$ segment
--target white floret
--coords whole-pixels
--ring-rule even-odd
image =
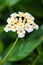
[[[22,38],[26,35],[18,35],[19,38]]]
[[[26,24],[25,26],[25,30],[29,33],[33,31],[33,29],[31,25]]]
[[[4,29],[5,32],[11,31],[12,30],[12,26],[8,24],[7,24],[5,28]]]

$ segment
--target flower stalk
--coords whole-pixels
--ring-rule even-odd
[[[3,65],[6,61],[12,51],[13,51],[14,47],[16,44],[18,40],[18,37],[17,37],[14,43],[11,47],[7,54],[5,56],[0,62],[0,65]]]

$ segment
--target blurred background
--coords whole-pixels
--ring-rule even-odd
[[[10,16],[11,13],[16,12],[18,13],[20,10],[21,12],[28,12],[31,14],[35,17],[35,21],[39,25],[39,30],[31,33],[29,36],[31,36],[31,38],[35,38],[36,39],[36,38],[40,38],[41,40],[43,40],[43,0],[0,0],[0,59],[1,59],[1,57],[3,57],[5,55],[6,51],[11,42],[12,43],[16,38],[17,37],[17,34],[16,33],[10,32],[9,33],[6,33],[4,32],[4,28],[7,23],[6,21],[8,17]],[[37,48],[35,48],[33,52],[31,52],[31,54],[29,56],[27,56],[24,59],[16,61],[15,62],[13,61],[13,62],[7,62],[4,65],[43,65],[43,43],[41,42],[41,43],[38,48],[39,48],[41,54],[42,53],[39,58],[37,59],[37,54],[38,54]],[[26,35],[26,39],[28,35]],[[34,62],[34,60],[36,61]],[[36,60],[35,60],[36,59]]]

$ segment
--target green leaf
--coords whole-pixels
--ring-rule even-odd
[[[19,2],[21,0],[5,0],[5,3],[9,6],[11,6]]]
[[[3,42],[1,40],[0,42],[0,54],[3,52],[4,48]]]
[[[13,65],[11,63],[7,62],[5,63],[3,64],[5,65]]]
[[[9,31],[7,34],[12,38],[16,38],[17,37],[17,33],[15,32]]]
[[[0,26],[0,32],[1,34],[4,30],[4,26]]]
[[[41,1],[43,5],[43,0],[41,0]]]
[[[1,2],[0,7],[0,11],[3,11],[4,10],[6,6],[12,6],[19,2],[21,0],[0,0],[0,4]]]
[[[30,38],[38,38],[42,36],[43,34],[43,30],[39,29],[40,30],[36,30],[29,35]]]
[[[31,39],[33,40],[26,39],[28,40],[24,39],[20,39],[22,40],[19,40],[15,47],[11,53],[8,58],[8,61],[17,61],[22,59],[29,55],[37,46],[41,44],[42,41],[39,39]]]
[[[37,0],[31,0],[31,2],[26,2],[25,4],[25,1],[23,5],[23,0],[20,4],[22,5],[19,5],[25,8],[21,10],[24,11],[22,10],[29,12],[34,15],[38,17],[39,17],[43,18],[43,6],[41,5],[41,1]]]
[[[0,55],[0,59],[1,61],[1,57]]]
[[[37,61],[36,65],[43,65],[43,53],[41,53]]]

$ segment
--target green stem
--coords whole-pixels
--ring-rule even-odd
[[[1,64],[3,64],[7,59],[11,52],[14,48],[14,47],[16,44],[18,40],[18,36],[14,43],[11,47],[10,49],[3,59],[2,58]]]
[[[39,47],[37,48],[38,54],[36,58],[32,64],[33,65],[35,65],[38,60],[40,56],[40,52]]]
[[[34,61],[35,62],[31,65],[35,65],[39,57],[39,54]]]

